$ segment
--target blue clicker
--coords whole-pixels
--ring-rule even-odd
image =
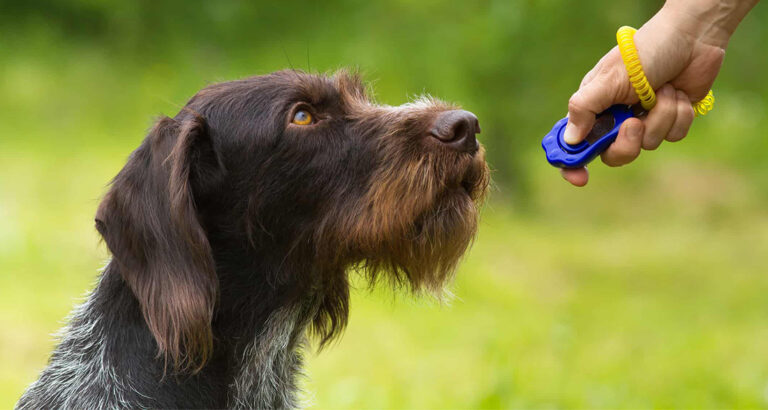
[[[563,139],[563,134],[568,121],[567,117],[558,121],[547,135],[542,139],[542,146],[546,154],[547,161],[553,166],[561,168],[577,168],[585,166],[606,149],[615,141],[620,127],[623,122],[634,115],[631,107],[626,105],[615,105],[598,115],[596,125],[585,140],[575,145],[569,145]]]

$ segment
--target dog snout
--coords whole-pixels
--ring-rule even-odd
[[[467,152],[476,152],[479,148],[479,144],[476,138],[476,134],[480,133],[480,126],[477,118],[473,113],[463,110],[451,110],[440,113],[435,120],[430,133],[432,137],[456,150]]]

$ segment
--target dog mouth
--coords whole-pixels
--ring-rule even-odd
[[[464,179],[460,182],[460,186],[464,193],[471,197],[474,192],[476,189],[475,183],[468,179]]]
[[[462,172],[460,172],[454,187],[460,193],[469,197],[474,201],[480,202],[484,198],[489,182],[489,170],[484,160],[484,152],[480,151],[472,156],[470,162],[464,166]]]
[[[476,201],[481,200],[485,193],[489,178],[489,171],[484,159],[484,149],[475,136],[480,132],[480,127],[477,117],[471,112],[458,109],[453,109],[440,112],[433,121],[429,133],[427,148],[430,152],[428,155],[434,180],[443,186],[443,190],[437,190],[438,199],[442,194],[461,195]]]

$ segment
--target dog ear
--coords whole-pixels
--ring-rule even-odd
[[[159,356],[163,356],[167,365],[169,358],[177,371],[199,371],[208,359],[213,348],[211,322],[218,291],[218,285],[211,248],[197,215],[192,187],[209,180],[220,166],[203,118],[198,116],[180,121],[165,117],[159,121],[138,149],[133,152],[126,165],[113,181],[110,190],[100,205],[96,217],[96,227],[104,239],[123,278],[139,302],[145,320],[157,343]]]

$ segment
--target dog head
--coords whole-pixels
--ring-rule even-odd
[[[352,267],[364,271],[373,283],[383,274],[397,284],[408,284],[412,290],[441,291],[476,232],[479,205],[490,180],[483,149],[474,136],[481,131],[475,115],[429,97],[397,107],[374,104],[357,76],[342,72],[329,77],[284,70],[273,74],[212,85],[197,93],[175,118],[161,119],[113,182],[96,215],[97,227],[105,240],[122,275],[137,298],[161,352],[171,357],[174,363],[204,364],[212,343],[211,322],[219,285],[214,255],[218,242],[229,248],[269,249],[259,255],[280,257],[282,266],[302,263],[318,274],[273,272],[276,274],[308,275],[292,282],[310,282],[326,294],[314,323],[325,341],[339,330],[346,321],[348,289],[345,271]]]

